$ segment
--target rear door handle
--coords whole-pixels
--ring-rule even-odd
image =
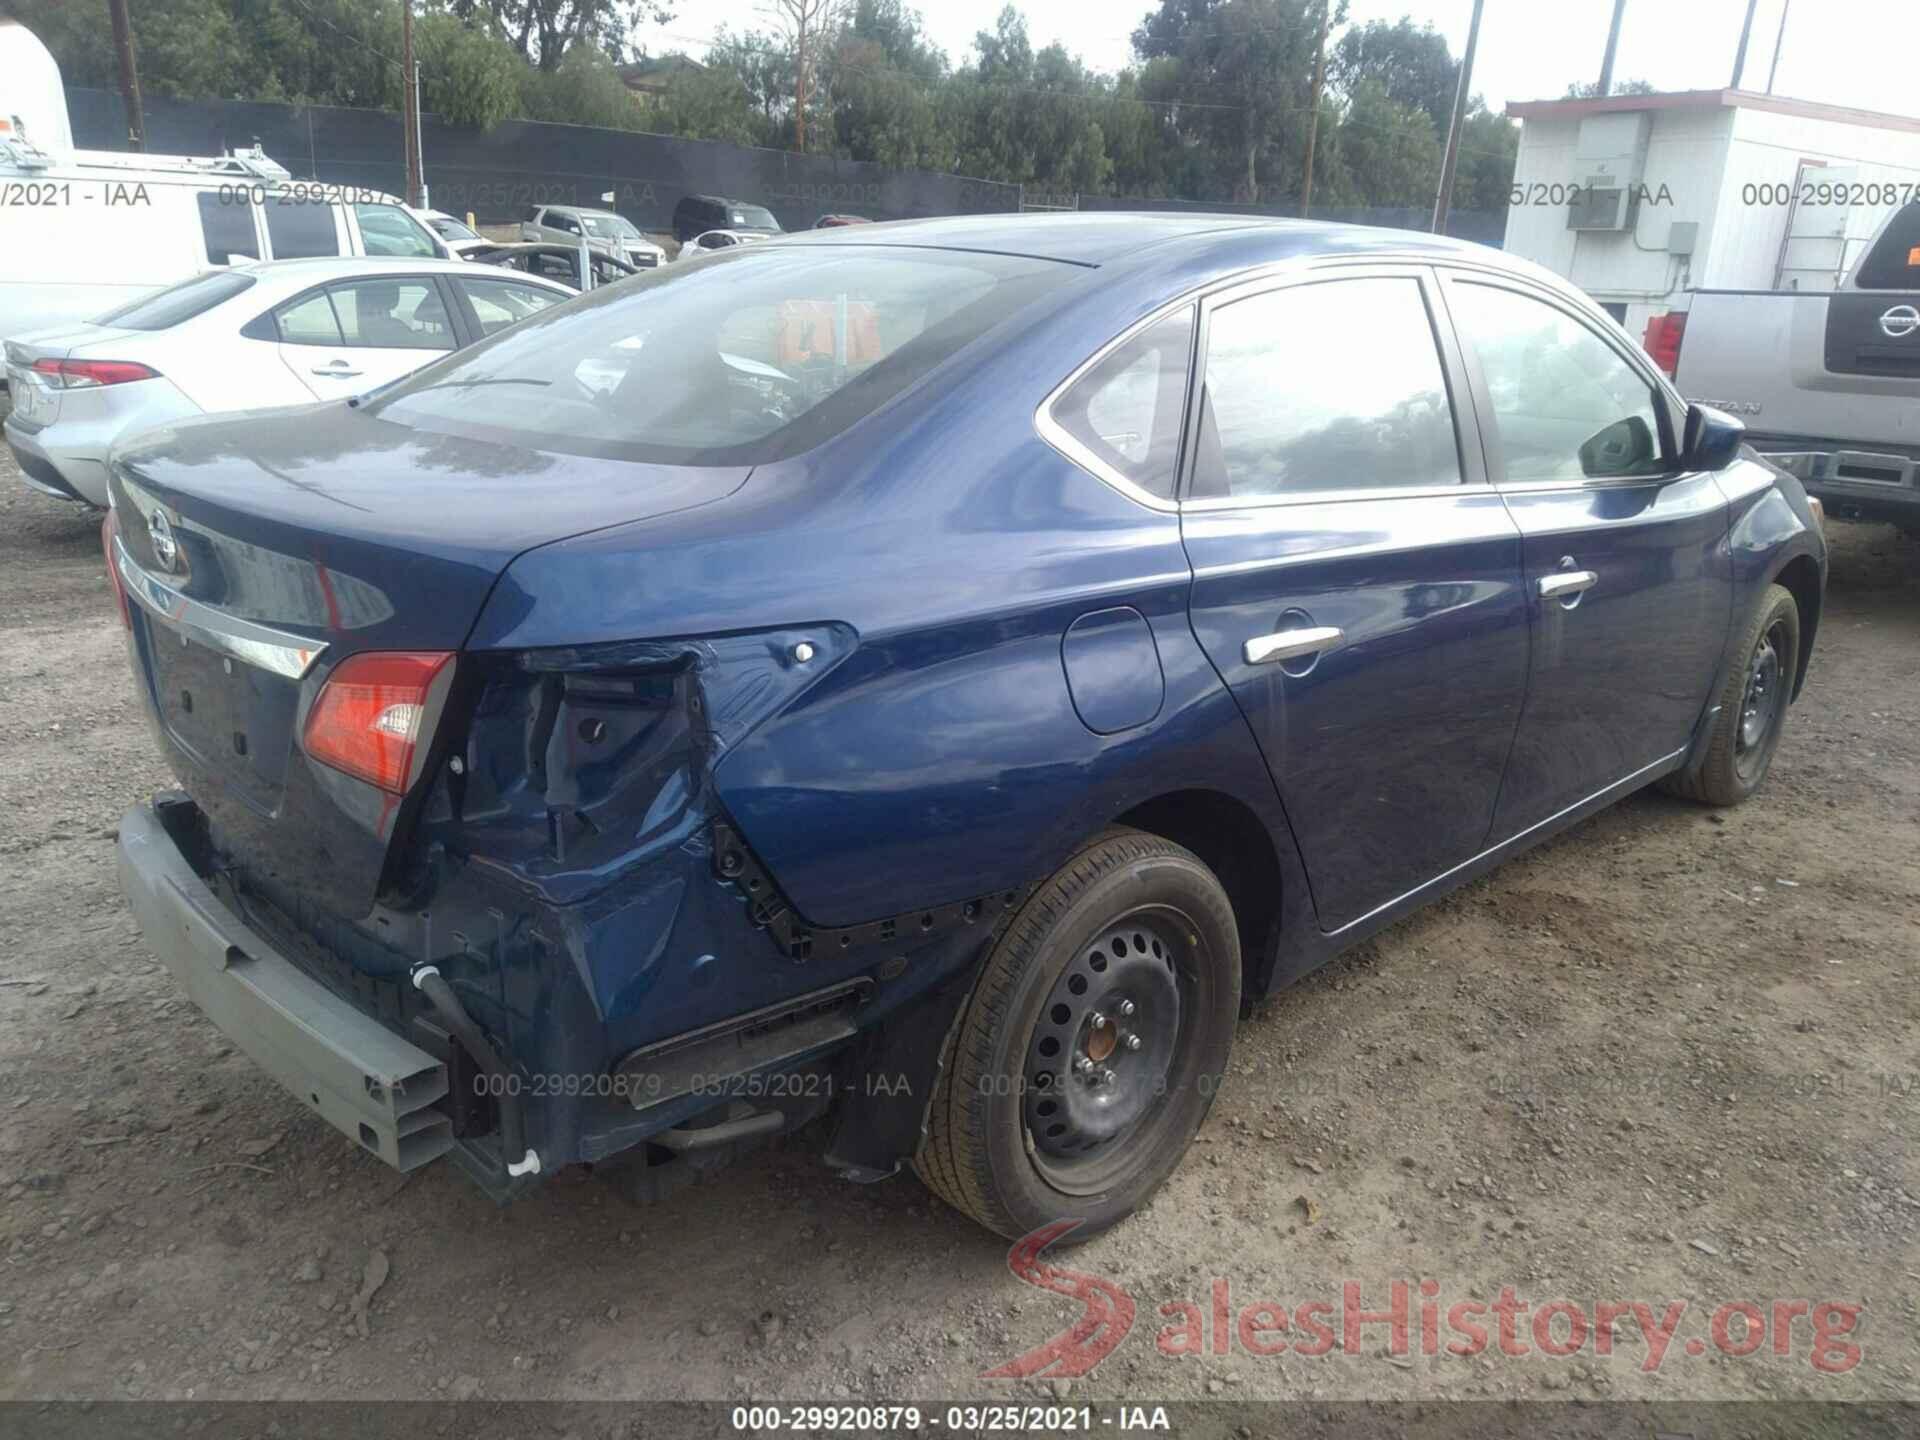
[[[1595,585],[1598,577],[1596,572],[1589,570],[1570,570],[1557,572],[1540,577],[1537,583],[1538,594],[1544,598],[1555,598],[1583,592]]]
[[[356,378],[362,374],[361,370],[344,368],[324,367],[315,367],[310,371],[317,376],[333,378]]]
[[[1344,632],[1340,627],[1322,626],[1285,630],[1249,639],[1242,645],[1245,662],[1254,665],[1279,661],[1327,651],[1338,647],[1344,639]]]

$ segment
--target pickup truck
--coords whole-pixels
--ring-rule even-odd
[[[1644,344],[1688,398],[1745,420],[1753,447],[1792,473],[1838,517],[1892,522],[1908,533],[1920,537],[1920,200],[1893,211],[1842,286],[1834,291],[1699,290],[1692,294],[1690,310],[1652,317]]]

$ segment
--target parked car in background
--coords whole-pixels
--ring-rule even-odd
[[[214,159],[77,151],[59,159],[21,160],[18,152],[0,152],[0,181],[18,201],[0,207],[0,342],[48,326],[79,322],[206,269],[270,259],[365,255],[417,259],[447,258],[452,253],[391,195],[294,179],[256,149]]]
[[[133,809],[118,828],[120,878],[145,939],[214,1022],[306,1109],[403,1171],[449,1154],[500,1197],[574,1162],[625,1159],[660,1183],[832,1110],[827,1162],[868,1181],[910,1162],[945,1201],[1001,1234],[1095,1233],[1137,1208],[1176,1166],[1220,1087],[1241,1005],[1646,784],[1727,806],[1761,786],[1808,666],[1822,609],[1826,543],[1799,483],[1746,454],[1739,423],[1683,399],[1593,303],[1537,266],[1439,236],[1235,216],[972,216],[791,238],[629,280],[480,343],[360,403],[199,423],[116,451],[105,540],[141,693],[179,789]]]
[[[44,492],[98,506],[107,504],[107,458],[113,444],[141,430],[204,414],[345,398],[366,392],[464,344],[470,344],[569,297],[572,291],[543,279],[490,273],[472,265],[436,260],[307,259],[209,271],[85,322],[26,333],[4,346],[13,407],[4,424],[5,438],[27,482]]]
[[[782,228],[771,212],[764,207],[710,195],[688,195],[676,205],[673,217],[674,238],[684,244],[704,232],[712,230],[726,230],[765,236],[782,233]]]
[[[761,241],[769,237],[759,233],[745,233],[728,230],[712,230],[701,233],[683,244],[675,261],[683,261]]]
[[[1894,523],[1920,537],[1920,200],[1893,211],[1837,291],[1695,291],[1688,309],[1651,319],[1645,344],[1665,364],[1683,393],[1743,418],[1754,448],[1795,472],[1835,515]]]
[[[826,214],[817,219],[812,229],[825,229],[872,223],[867,217],[841,214]]]
[[[614,212],[576,207],[548,205],[531,207],[520,228],[522,241],[579,245],[584,235],[589,248],[615,255],[636,269],[654,268],[666,262],[666,251],[646,237],[628,220]]]
[[[413,215],[442,241],[455,258],[467,259],[474,250],[493,244],[460,219],[436,210],[409,210]]]

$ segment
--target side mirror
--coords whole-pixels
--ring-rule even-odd
[[[1685,417],[1680,465],[1683,469],[1699,471],[1719,471],[1732,464],[1744,442],[1745,426],[1741,421],[1717,409],[1696,403],[1690,403]]]

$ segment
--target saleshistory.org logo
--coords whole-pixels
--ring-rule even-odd
[[[1437,1280],[1389,1282],[1384,1308],[1364,1309],[1361,1281],[1342,1281],[1339,1301],[1309,1300],[1290,1307],[1276,1299],[1235,1305],[1229,1279],[1215,1277],[1205,1304],[1176,1298],[1159,1305],[1157,1313],[1167,1320],[1153,1342],[1162,1356],[1228,1355],[1237,1347],[1253,1357],[1362,1355],[1365,1339],[1383,1340],[1389,1357],[1448,1354],[1467,1359],[1491,1352],[1519,1360],[1533,1354],[1564,1360],[1590,1350],[1595,1357],[1610,1357],[1617,1346],[1643,1345],[1640,1371],[1659,1372],[1678,1339],[1684,1356],[1722,1355],[1741,1359],[1767,1348],[1776,1357],[1803,1355],[1819,1374],[1844,1375],[1861,1363],[1862,1349],[1850,1340],[1863,1307],[1857,1303],[1780,1298],[1769,1302],[1729,1301],[1712,1310],[1705,1335],[1679,1339],[1690,1302],[1552,1300],[1536,1306],[1503,1285],[1493,1301],[1468,1298],[1445,1304]],[[1070,1218],[1041,1227],[1016,1242],[1007,1255],[1009,1270],[1021,1281],[1078,1303],[1082,1312],[1071,1325],[1044,1343],[980,1374],[985,1379],[1083,1378],[1119,1348],[1134,1327],[1139,1305],[1127,1291],[1109,1279],[1045,1262],[1041,1253],[1082,1223]]]

